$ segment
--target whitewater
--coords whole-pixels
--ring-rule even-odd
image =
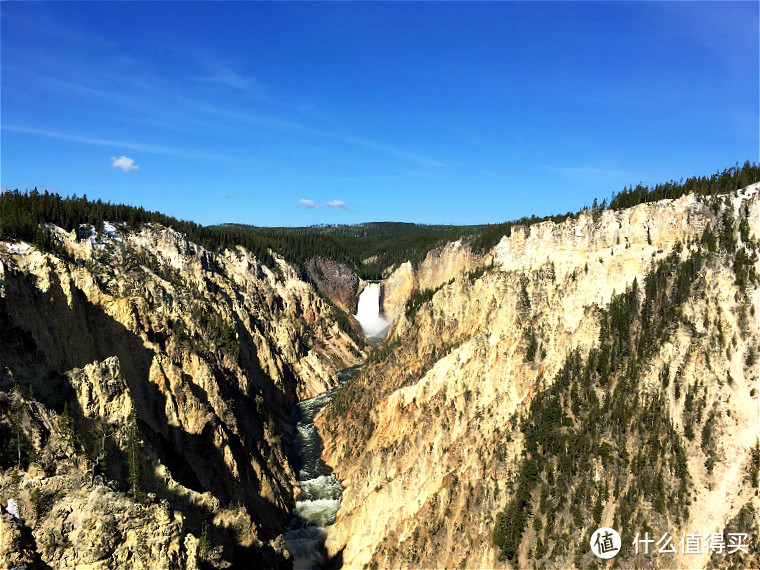
[[[297,475],[302,492],[297,501],[284,536],[287,548],[294,557],[294,569],[312,570],[322,568],[326,561],[326,554],[323,547],[326,534],[324,529],[335,522],[335,517],[340,505],[342,487],[332,471],[321,459],[323,446],[313,421],[316,414],[334,397],[335,389],[311,399],[300,402],[294,408],[291,417],[296,428],[295,438],[289,457],[290,463]],[[339,373],[339,380],[342,385],[356,373],[356,369],[350,369]]]

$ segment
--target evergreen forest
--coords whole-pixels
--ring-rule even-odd
[[[218,251],[239,245],[245,247],[267,266],[275,267],[271,251],[279,254],[300,269],[304,277],[306,262],[317,256],[331,259],[347,266],[363,279],[381,279],[388,268],[406,261],[418,264],[431,249],[458,239],[466,240],[476,252],[486,251],[498,243],[502,236],[510,236],[513,227],[531,225],[549,220],[560,223],[589,209],[585,206],[577,212],[539,217],[535,215],[497,224],[459,226],[385,222],[374,222],[355,225],[332,225],[301,227],[261,227],[239,224],[205,226],[140,207],[88,199],[86,195],[65,197],[35,189],[28,191],[13,190],[0,193],[0,239],[26,241],[48,250],[54,249],[56,244],[45,224],[54,224],[70,232],[76,230],[82,239],[90,235],[90,226],[98,230],[107,221],[132,227],[142,223],[158,223],[186,234],[190,240],[212,251]],[[714,196],[760,181],[760,166],[748,161],[708,176],[702,176],[659,184],[651,188],[643,185],[630,186],[600,203],[595,199],[591,209],[595,211],[624,209],[642,203],[676,198],[689,193]]]

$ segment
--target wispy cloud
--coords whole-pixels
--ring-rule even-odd
[[[156,101],[162,101],[162,94],[155,84],[141,81],[133,81],[144,95],[140,97],[134,96],[133,92],[122,89],[106,90],[65,78],[45,75],[17,67],[9,69],[14,75],[25,80],[53,85],[68,92],[112,100],[118,105],[128,106],[131,120],[174,130],[213,130],[218,131],[246,124],[320,138],[383,153],[422,166],[435,168],[447,166],[442,162],[410,151],[404,148],[376,140],[308,126],[273,114],[231,111],[214,103],[189,96],[176,95],[172,98],[178,109],[190,104],[196,111],[171,120],[157,118],[166,113],[166,108]],[[198,151],[174,149],[147,144],[98,139],[80,135],[25,127],[3,126],[4,129],[79,142],[112,146],[121,146],[126,149],[194,158],[219,159]],[[209,61],[201,65],[205,74],[191,79],[199,83],[220,85],[246,92],[255,99],[265,99],[267,95],[265,89],[258,80],[240,74],[228,67],[221,66],[213,67]],[[118,81],[118,75],[99,77],[99,85],[105,85]],[[83,67],[78,77],[89,77]],[[133,65],[116,60],[115,66]],[[215,117],[228,120],[220,123]]]
[[[247,92],[259,98],[265,97],[266,93],[264,87],[256,80],[252,78],[244,76],[228,68],[220,68],[200,77],[194,79],[200,83],[215,84]]]
[[[228,69],[222,69],[217,72],[207,76],[196,78],[196,81],[203,83],[208,83],[219,84],[238,89],[247,89],[250,83],[248,79]]]
[[[333,200],[326,202],[325,206],[326,206],[334,210],[346,209],[345,201],[340,200]],[[302,199],[297,202],[298,206],[299,205],[314,209],[321,208],[323,204],[320,204],[312,200],[308,199]]]
[[[107,66],[97,67],[84,62],[79,58],[60,59],[58,68],[66,69],[75,66],[77,81],[70,80],[71,75],[45,74],[19,66],[8,69],[16,80],[52,85],[77,97],[85,96],[112,101],[116,106],[128,109],[116,118],[130,117],[130,126],[136,121],[176,131],[228,132],[240,129],[245,124],[320,138],[327,143],[340,143],[381,153],[425,167],[435,168],[447,166],[440,161],[372,137],[356,136],[328,128],[314,128],[305,121],[289,121],[288,113],[231,111],[206,97],[209,93],[183,96],[178,93],[187,92],[169,78],[158,82],[147,79],[162,76],[146,61],[138,61],[122,54],[112,54]],[[222,86],[247,93],[254,100],[268,100],[267,90],[258,79],[240,72],[223,57],[213,57],[199,53],[190,55],[192,70],[182,74],[184,80],[201,84]],[[119,146],[125,149],[204,159],[220,159],[203,152],[162,147],[155,145],[99,139],[75,134],[39,129],[12,127],[7,129],[78,142]],[[129,68],[137,68],[142,72],[130,74],[130,88],[126,89],[119,71]],[[185,105],[191,105],[195,112],[182,112]],[[166,96],[167,92],[172,92],[171,103],[167,103]],[[181,55],[188,48],[183,45]],[[93,106],[95,113],[101,106]]]
[[[69,21],[65,21],[44,10],[6,9],[3,12],[3,21],[9,25],[26,32],[31,36],[35,34],[42,34],[47,38],[54,38],[60,40],[60,45],[66,45],[68,49],[74,47],[91,50],[94,46],[100,49],[117,47],[116,41],[94,33],[92,29],[85,29],[81,26],[75,26]]]
[[[140,167],[136,165],[134,160],[126,156],[123,155],[119,157],[111,157],[111,168],[115,168],[120,169],[124,172],[135,171],[139,171]]]
[[[441,167],[448,166],[444,163],[412,152],[397,146],[374,140],[344,134],[332,131],[314,128],[288,120],[284,120],[274,116],[256,113],[240,113],[193,99],[185,97],[182,102],[190,104],[200,111],[211,114],[241,123],[251,124],[259,127],[263,127],[306,134],[380,152],[394,156],[413,163],[428,167]]]
[[[371,150],[375,150],[398,157],[411,162],[430,167],[444,167],[444,163],[413,153],[409,152],[404,149],[391,145],[375,141],[332,133],[320,133],[346,142],[350,144],[366,148]]]
[[[168,49],[173,51],[180,60],[184,60],[191,64],[199,73],[189,79],[202,83],[217,85],[245,92],[257,99],[265,99],[267,95],[266,89],[258,79],[235,70],[236,64],[231,59],[229,54],[211,52],[207,46],[195,46],[189,45],[185,42],[181,42]]]
[[[2,125],[2,130],[51,138],[86,144],[115,147],[149,153],[167,155],[198,160],[230,161],[229,157],[197,150],[175,148],[149,144],[98,138],[81,135],[14,125]]]

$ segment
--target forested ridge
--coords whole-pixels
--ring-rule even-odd
[[[212,251],[240,245],[251,251],[265,265],[275,267],[270,250],[279,254],[300,269],[304,276],[306,263],[315,256],[325,257],[346,265],[364,279],[380,279],[387,268],[408,261],[419,263],[431,249],[459,239],[468,241],[475,252],[487,251],[504,236],[510,236],[513,227],[530,225],[550,220],[559,223],[578,216],[586,207],[575,212],[539,217],[534,215],[502,223],[464,226],[436,225],[390,222],[376,222],[353,225],[333,225],[302,227],[261,227],[239,224],[205,226],[140,207],[90,200],[85,196],[62,197],[49,191],[40,192],[36,189],[27,192],[7,191],[0,194],[0,239],[23,240],[45,249],[52,249],[56,244],[44,224],[54,224],[69,232],[85,224],[100,230],[104,221],[126,224],[131,227],[143,223],[158,223],[186,234],[190,240]],[[760,180],[760,166],[748,161],[741,166],[735,166],[714,174],[659,184],[651,188],[643,185],[631,186],[613,194],[609,202],[593,200],[592,210],[620,209],[668,198],[673,199],[692,192],[701,195],[715,195],[737,189]]]
[[[255,232],[264,237],[274,250],[283,254],[288,261],[302,267],[314,256],[321,256],[344,264],[353,269],[362,279],[381,279],[386,268],[407,261],[416,264],[423,260],[428,251],[449,242],[476,236],[483,226],[430,225],[396,222],[370,222],[353,225],[333,225],[302,227],[283,227],[261,228],[237,225],[217,226],[223,228],[231,227]]]
[[[67,231],[79,230],[81,225],[93,226],[98,232],[103,226],[103,222],[123,223],[131,227],[144,223],[158,223],[186,234],[190,240],[212,251],[238,244],[247,247],[264,265],[273,266],[274,261],[268,250],[268,244],[256,233],[235,228],[213,228],[176,218],[140,207],[89,200],[86,195],[79,197],[75,195],[64,198],[48,191],[40,192],[36,189],[27,192],[7,191],[0,194],[0,239],[23,240],[48,250],[55,245],[45,224],[53,224]],[[89,229],[80,236],[89,236]]]
[[[620,210],[644,203],[655,202],[665,199],[676,199],[687,194],[692,193],[703,196],[714,196],[736,190],[760,181],[760,165],[746,161],[741,167],[737,165],[715,173],[710,176],[695,176],[677,182],[673,180],[650,187],[641,184],[626,187],[618,193],[613,193],[609,202],[605,199],[600,202],[595,198],[591,207],[592,211],[613,210]],[[548,221],[560,223],[570,218],[577,218],[580,213],[589,208],[585,207],[577,212],[540,217],[532,216],[498,224],[482,226],[477,236],[472,243],[474,250],[487,250],[496,245],[503,236],[510,237],[513,226],[529,226],[533,224]]]
[[[126,225],[130,227],[145,223],[158,223],[186,234],[190,240],[212,251],[240,245],[254,253],[261,262],[270,267],[275,266],[270,250],[279,254],[302,271],[309,260],[316,256],[328,258],[347,265],[364,279],[377,279],[382,277],[382,270],[391,265],[409,260],[417,263],[432,248],[477,232],[481,226],[433,226],[405,223],[379,222],[348,226],[329,226],[265,228],[235,224],[204,226],[190,221],[180,220],[162,213],[139,207],[88,200],[87,196],[62,197],[49,191],[39,192],[36,188],[29,192],[7,191],[0,194],[0,239],[28,241],[43,249],[50,250],[57,244],[45,224],[53,224],[67,231],[80,230],[80,226],[91,226],[99,231],[105,221]],[[90,230],[82,227],[81,237],[90,236]]]

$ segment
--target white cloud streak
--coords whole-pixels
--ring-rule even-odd
[[[237,127],[239,123],[246,123],[261,127],[309,135],[385,154],[426,167],[437,168],[447,165],[441,162],[380,141],[312,127],[272,115],[257,113],[243,113],[231,111],[209,102],[181,95],[175,97],[175,102],[190,105],[201,112],[178,120],[166,121],[158,125],[175,130],[198,130]],[[140,111],[138,115],[146,121],[145,116],[162,114],[167,110],[154,102],[161,100],[161,91],[148,82],[140,82],[139,87],[145,95],[139,98],[122,90],[106,90],[72,82],[67,78],[49,77],[19,68],[11,68],[13,72],[21,77],[28,76],[29,80],[48,83],[69,91],[112,100]],[[23,127],[4,126],[3,129],[91,144],[121,147],[125,149],[191,158],[230,161],[229,157],[209,154],[199,151],[168,148],[155,145],[100,139],[74,134]],[[206,74],[190,79],[198,83],[214,84],[246,92],[255,99],[267,99],[266,90],[257,79],[242,75],[223,65],[209,63],[200,65]],[[231,125],[215,122],[214,116],[234,121]],[[119,79],[102,77],[99,84],[113,83]],[[198,119],[205,114],[208,120]],[[161,123],[156,118],[153,123]]]
[[[266,98],[266,91],[262,85],[256,80],[252,78],[244,76],[228,68],[222,67],[214,70],[207,75],[201,77],[195,78],[196,82],[217,85],[246,92],[250,95],[258,99],[262,99]]]
[[[202,83],[220,84],[232,88],[244,90],[248,89],[250,83],[248,79],[228,69],[222,69],[217,72],[207,76],[198,78],[196,80]]]
[[[102,146],[116,147],[143,152],[173,156],[198,160],[210,160],[224,162],[230,162],[230,157],[194,150],[173,148],[148,144],[97,138],[80,135],[13,125],[2,125],[2,130],[51,138],[86,144],[92,144]]]
[[[242,123],[252,124],[256,126],[303,133],[336,141],[346,144],[380,152],[414,163],[428,167],[443,167],[447,164],[420,155],[409,152],[402,148],[376,141],[325,130],[317,129],[294,122],[271,116],[253,113],[240,113],[217,106],[204,103],[187,97],[181,99],[187,104],[195,106],[198,110]]]
[[[401,158],[408,161],[429,167],[441,167],[446,165],[444,163],[411,153],[403,149],[391,145],[369,140],[336,134],[323,132],[322,135],[338,139],[350,144],[366,148],[371,150],[375,150]]]
[[[252,124],[256,126],[311,135],[382,153],[426,167],[439,168],[447,165],[436,160],[410,152],[402,148],[374,140],[314,128],[266,114],[234,112],[190,97],[177,96],[176,100],[193,106],[200,111],[240,123]],[[154,145],[100,139],[48,130],[2,125],[5,130],[33,134],[77,142],[110,146],[120,146],[125,149],[206,160],[231,161],[228,157],[190,150],[173,149]],[[60,88],[117,101],[121,104],[142,110],[140,114],[164,112],[151,102],[156,98],[155,86],[145,83],[140,86],[151,95],[139,99],[120,91],[105,91],[62,79],[35,74],[31,79],[54,84]],[[256,99],[266,99],[266,90],[255,80],[241,75],[227,68],[220,69],[193,80],[202,83],[222,85],[247,92]],[[158,121],[154,119],[152,123],[175,130],[186,130],[193,125],[189,130],[218,129],[223,126],[209,116],[207,121],[199,120],[197,114],[190,119],[186,117],[179,121]],[[30,75],[26,70],[14,70]]]
[[[120,169],[124,172],[135,171],[139,171],[140,169],[139,165],[136,165],[134,160],[126,156],[123,155],[119,157],[111,157],[111,168],[116,168]]]
[[[325,206],[326,206],[334,210],[346,209],[345,201],[340,200],[333,200],[326,202]],[[308,208],[314,209],[321,208],[322,205],[312,200],[308,199],[302,199],[297,202],[298,205],[304,206]]]

